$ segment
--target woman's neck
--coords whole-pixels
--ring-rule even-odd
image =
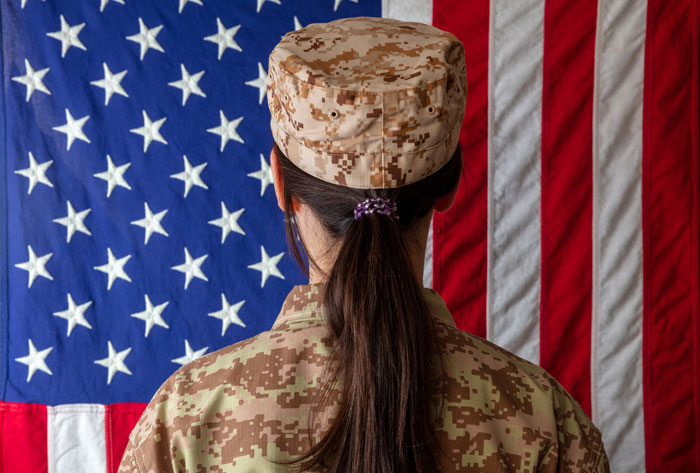
[[[310,264],[309,273],[309,285],[325,282],[325,276],[331,268],[336,256],[338,243],[330,240],[318,219],[310,212],[306,206],[302,205],[296,215],[297,223],[301,237],[304,242],[309,253],[320,268],[320,272]],[[425,262],[426,244],[432,218],[432,211],[416,225],[415,230],[406,236],[406,242],[415,276],[420,286],[423,287],[423,277]]]

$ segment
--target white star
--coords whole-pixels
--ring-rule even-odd
[[[245,82],[245,84],[259,89],[259,104],[261,104],[266,94],[267,86],[267,82],[268,76],[261,63],[258,61],[258,78]]]
[[[215,220],[211,220],[207,223],[220,227],[222,230],[222,234],[221,243],[223,244],[228,234],[232,231],[245,235],[245,233],[237,222],[238,219],[245,209],[242,208],[232,213],[229,212],[223,201],[221,203],[221,212],[222,214],[220,218]]]
[[[94,177],[105,180],[108,184],[107,197],[109,198],[113,190],[117,185],[125,188],[131,190],[130,186],[125,180],[123,176],[126,170],[130,167],[131,163],[129,162],[119,166],[115,166],[109,154],[107,156],[108,167],[107,170],[99,173],[95,173]]]
[[[47,94],[50,95],[52,94],[43,82],[43,78],[50,69],[47,68],[35,71],[28,60],[24,59],[26,72],[24,76],[17,76],[10,78],[13,80],[26,86],[26,101],[28,102],[34,91],[38,90]]]
[[[302,28],[302,26],[300,22],[296,16],[294,16],[294,29],[295,31]]]
[[[53,160],[49,160],[39,164],[36,161],[32,153],[29,152],[30,167],[15,171],[15,173],[23,176],[29,179],[29,185],[27,194],[31,194],[32,191],[37,183],[41,183],[53,188],[53,184],[48,179],[45,174],[46,169],[53,163]]]
[[[207,347],[194,351],[189,344],[188,340],[185,340],[185,347],[186,353],[184,356],[171,360],[173,362],[181,365],[185,365],[199,358],[205,354],[209,347]]]
[[[114,256],[110,248],[108,248],[108,261],[106,264],[99,266],[95,266],[94,269],[108,274],[108,290],[110,290],[114,281],[119,278],[131,282],[131,280],[124,270],[124,266],[128,261],[132,255],[128,255],[118,259]]]
[[[340,4],[341,4],[342,0],[335,0],[334,6],[334,10],[335,12]],[[357,3],[358,3],[358,0],[351,0],[352,2]]]
[[[100,12],[102,12],[107,4],[108,4],[110,0],[101,0],[100,8]],[[123,5],[125,4],[124,0],[114,0],[114,1]]]
[[[131,347],[119,352],[116,351],[110,341],[108,341],[108,357],[100,360],[95,360],[94,363],[102,366],[108,368],[108,375],[107,384],[110,384],[114,376],[118,372],[122,372],[130,375],[132,374],[124,362],[125,359],[131,351]]]
[[[181,13],[185,5],[189,2],[194,3],[198,5],[203,5],[202,0],[179,0],[179,6],[178,13]]]
[[[193,278],[196,277],[208,281],[207,277],[205,276],[200,267],[209,254],[206,254],[195,259],[193,259],[186,247],[184,248],[185,254],[185,263],[172,267],[171,269],[184,273],[186,275],[185,286],[185,290]]]
[[[66,226],[67,232],[67,243],[69,243],[76,230],[91,236],[89,229],[84,225],[84,220],[91,210],[90,207],[84,210],[76,213],[70,201],[67,201],[67,205],[68,215],[65,217],[54,219],[53,222]]]
[[[144,153],[146,152],[152,141],[157,141],[164,144],[168,144],[166,140],[162,136],[159,131],[164,122],[167,120],[167,116],[153,122],[148,115],[145,110],[142,110],[144,125],[138,128],[130,129],[130,132],[143,136],[144,140]]]
[[[29,350],[29,354],[23,357],[15,358],[15,361],[26,365],[28,368],[27,382],[29,382],[36,371],[39,370],[52,375],[51,371],[45,363],[45,359],[54,347],[51,347],[38,351],[35,347],[31,339],[29,339],[28,342]]]
[[[121,81],[127,73],[127,69],[115,74],[112,73],[106,63],[103,63],[104,79],[93,81],[89,83],[91,84],[104,89],[105,93],[105,106],[107,106],[112,95],[116,93],[128,98],[128,95],[121,85]]]
[[[181,89],[182,93],[182,105],[184,106],[187,100],[191,94],[195,94],[205,98],[206,96],[199,86],[198,83],[205,71],[203,70],[197,73],[190,75],[185,66],[181,63],[181,73],[182,77],[181,80],[167,83],[169,85]]]
[[[247,174],[247,176],[255,178],[260,180],[261,188],[260,196],[262,197],[268,185],[270,185],[273,181],[273,177],[272,173],[271,168],[267,163],[263,155],[260,153],[261,170]]]
[[[219,311],[210,313],[207,315],[222,320],[222,331],[221,335],[223,336],[232,322],[245,328],[245,325],[238,315],[238,312],[245,302],[245,300],[239,302],[233,305],[229,304],[223,292],[221,295],[222,307]]]
[[[62,42],[62,57],[66,57],[65,56],[70,47],[76,47],[83,50],[87,50],[83,43],[79,40],[78,35],[85,25],[85,22],[75,26],[70,26],[65,19],[63,15],[60,15],[61,26],[61,30],[59,31],[47,33],[48,36],[58,40]]]
[[[169,327],[163,319],[161,315],[163,311],[169,302],[167,301],[155,307],[150,300],[149,296],[147,294],[143,297],[145,298],[146,307],[144,311],[137,313],[131,314],[132,317],[145,321],[145,338],[147,338],[154,325],[158,325],[167,329],[169,329]]]
[[[234,39],[235,34],[237,33],[241,26],[240,24],[228,29],[223,24],[219,18],[217,18],[217,33],[204,38],[204,40],[219,44],[218,45],[218,59],[220,60],[226,49],[229,48],[242,52],[241,48]]]
[[[54,312],[53,315],[68,320],[67,332],[67,336],[70,336],[76,325],[81,325],[89,329],[93,329],[89,322],[85,319],[84,314],[86,310],[90,307],[93,301],[89,301],[78,306],[73,299],[70,293],[67,294],[68,307],[66,310],[58,312]]]
[[[194,167],[192,167],[185,154],[183,155],[184,165],[184,169],[182,172],[170,175],[171,178],[182,180],[185,184],[184,197],[187,197],[190,190],[194,185],[207,189],[209,188],[202,180],[200,176],[201,173],[208,163],[203,163]]]
[[[139,16],[139,33],[137,34],[126,37],[126,39],[140,44],[140,58],[142,61],[148,49],[154,49],[161,52],[165,52],[161,45],[158,42],[156,38],[163,26],[160,25],[151,29],[148,28]]]
[[[207,129],[208,132],[220,135],[221,139],[221,145],[220,150],[222,153],[228,141],[232,139],[244,144],[244,140],[239,135],[236,130],[238,126],[244,117],[239,117],[235,120],[229,121],[221,109],[220,112],[220,119],[221,123],[218,127]]]
[[[77,120],[75,120],[69,110],[66,107],[65,112],[67,123],[60,126],[53,127],[53,129],[67,135],[67,149],[68,151],[76,138],[84,141],[90,144],[90,141],[81,129],[89,118],[89,114]]]
[[[52,257],[52,253],[48,253],[38,258],[29,244],[28,246],[29,260],[22,263],[15,264],[15,267],[28,271],[29,275],[28,288],[30,288],[37,276],[41,276],[53,281],[53,278],[46,269],[45,266],[48,260]]]
[[[257,11],[255,12],[259,13],[261,8],[265,2],[266,0],[257,0]],[[281,4],[280,0],[267,0],[268,1],[281,5]]]
[[[160,223],[162,219],[167,212],[167,209],[154,214],[149,207],[147,202],[144,202],[144,210],[145,214],[144,218],[130,222],[131,224],[139,226],[145,229],[145,237],[144,244],[147,244],[151,236],[155,232],[166,236],[169,236]]]
[[[264,286],[269,276],[272,275],[284,279],[284,275],[278,270],[277,265],[281,258],[283,257],[284,253],[280,253],[275,256],[270,258],[262,245],[261,250],[262,260],[255,264],[247,266],[248,268],[260,271],[262,275],[261,288]]]

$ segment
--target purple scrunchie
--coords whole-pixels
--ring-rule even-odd
[[[397,220],[399,219],[397,212],[396,203],[389,199],[379,197],[377,198],[369,198],[357,204],[354,210],[354,216],[355,220],[360,219],[363,215],[367,215],[375,212],[381,214],[389,216]]]

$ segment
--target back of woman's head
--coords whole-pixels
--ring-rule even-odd
[[[287,34],[270,55],[268,89],[272,133],[279,148],[276,153],[284,202],[288,243],[299,264],[308,274],[307,263],[322,277],[323,307],[334,343],[332,355],[314,412],[324,412],[323,406],[338,401],[337,412],[324,436],[300,457],[289,463],[302,469],[349,473],[439,472],[438,431],[434,424],[441,406],[435,396],[441,392],[442,368],[436,321],[429,311],[414,262],[426,243],[417,228],[424,228],[436,203],[456,189],[462,170],[462,154],[457,140],[463,119],[466,90],[463,44],[452,35],[427,25],[377,18],[360,17],[313,25]],[[296,226],[294,201],[305,206],[319,222],[333,255],[330,264],[318,265]],[[356,205],[368,198],[387,199],[396,206],[396,214],[373,212],[355,216]],[[332,389],[341,391],[333,400],[326,396]]]
[[[354,189],[325,182],[302,171],[280,152],[277,153],[284,195],[287,236],[292,252],[303,270],[308,271],[306,264],[319,266],[311,259],[294,223],[294,201],[307,205],[332,241],[335,260],[325,276],[323,287],[323,305],[334,341],[334,362],[326,381],[340,380],[341,400],[338,414],[325,437],[301,458],[301,470],[310,470],[316,465],[326,464],[329,472],[438,472],[436,433],[433,422],[441,407],[432,396],[440,383],[442,369],[436,326],[423,297],[422,284],[416,277],[411,258],[425,242],[416,241],[416,227],[421,220],[428,217],[437,200],[449,194],[458,184],[462,169],[461,149],[459,145],[448,163],[429,177],[403,187],[391,189]],[[372,197],[388,198],[397,204],[398,219],[378,213],[365,215],[356,220],[353,212],[357,203]]]

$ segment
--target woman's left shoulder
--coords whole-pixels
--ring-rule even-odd
[[[199,456],[201,449],[192,443],[192,439],[197,437],[196,430],[222,410],[233,407],[237,404],[236,398],[240,397],[240,381],[248,370],[246,366],[251,358],[264,356],[270,343],[270,332],[262,332],[252,337],[227,346],[192,361],[171,374],[160,386],[146,407],[131,433],[121,464],[122,471],[171,471],[167,465],[180,459],[189,462],[191,457]]]

